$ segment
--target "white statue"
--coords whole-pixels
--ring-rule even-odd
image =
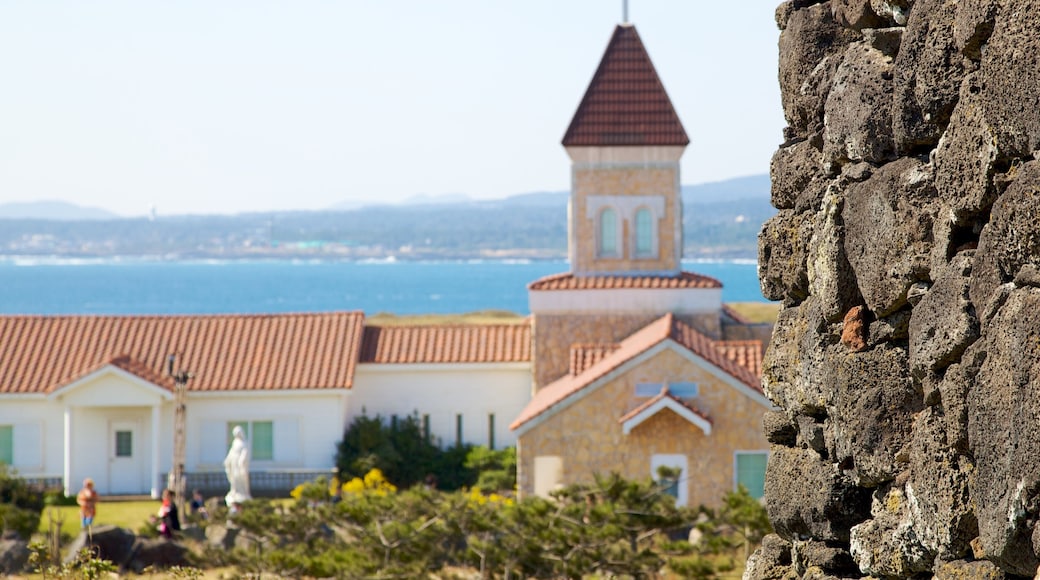
[[[224,461],[225,472],[231,488],[225,498],[227,506],[231,508],[251,498],[249,484],[249,461],[250,457],[248,445],[245,440],[244,432],[241,426],[235,426],[233,430],[233,442]]]

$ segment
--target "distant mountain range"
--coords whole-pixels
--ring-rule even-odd
[[[419,198],[410,203],[312,211],[249,213],[233,215],[194,215],[121,218],[110,213],[60,202],[0,205],[0,255],[36,255],[82,257],[145,256],[172,259],[201,258],[269,258],[382,259],[564,258],[567,252],[567,191],[526,193],[495,200],[461,200],[457,198]],[[770,204],[768,176],[759,175],[716,183],[683,187],[684,225],[684,254],[690,258],[755,258],[757,251],[757,235],[762,223],[776,213]]]
[[[454,194],[438,195],[422,194],[410,197],[401,204],[367,204],[355,201],[342,202],[329,208],[337,211],[352,210],[379,205],[402,206],[467,204],[490,206],[554,206],[565,205],[570,191],[560,190],[523,193],[497,199],[475,199],[463,194]],[[681,189],[684,203],[707,203],[725,201],[750,200],[770,200],[770,179],[768,174],[758,174],[721,181],[692,185],[684,185]]]
[[[37,202],[16,202],[0,204],[0,219],[46,219],[67,221],[84,220],[106,220],[119,219],[120,215],[98,208],[81,206],[58,200],[46,200]]]

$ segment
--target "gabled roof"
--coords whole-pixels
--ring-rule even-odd
[[[683,271],[676,276],[612,276],[608,275],[578,276],[570,272],[546,276],[529,284],[528,289],[532,291],[551,290],[589,290],[612,289],[682,289],[697,288],[701,289],[716,288],[722,288],[722,283],[716,279],[696,273]]]
[[[194,376],[187,384],[189,391],[253,391],[283,389],[351,388],[362,332],[363,314],[359,312],[302,314],[137,316],[0,316],[0,393],[48,393],[110,364],[164,388],[172,388],[172,380],[166,375],[168,355],[177,354],[176,369],[190,371]]]
[[[709,417],[694,406],[682,400],[670,393],[666,386],[660,393],[642,403],[627,413],[617,421],[622,424],[623,433],[627,435],[636,427],[663,410],[668,409],[702,430],[705,435],[710,435],[714,423]]]
[[[540,389],[510,427],[513,431],[572,396],[587,388],[634,358],[661,343],[670,340],[710,363],[734,379],[758,393],[762,393],[758,376],[725,356],[718,348],[720,341],[714,341],[670,314],[666,314],[628,337],[619,343],[616,350],[585,369],[577,375],[567,375]]]
[[[370,326],[365,328],[361,351],[360,362],[390,364],[399,363],[486,363],[531,362],[531,327],[529,319],[517,324],[433,326]]]
[[[597,69],[562,141],[564,146],[684,146],[689,143],[689,139],[640,38],[634,26],[623,24],[616,28]]]

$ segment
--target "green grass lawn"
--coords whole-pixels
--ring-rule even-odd
[[[781,304],[773,302],[736,302],[726,304],[753,323],[775,323]]]
[[[98,504],[94,525],[114,525],[129,529],[135,532],[152,516],[157,514],[160,504],[159,500],[117,502],[105,503],[102,499]],[[52,519],[60,524],[62,533],[74,537],[80,532],[80,519],[78,506],[58,506],[45,508],[41,518],[39,529],[40,533],[46,533],[50,527]]]

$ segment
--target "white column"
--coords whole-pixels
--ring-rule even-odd
[[[64,408],[64,440],[63,447],[64,451],[63,468],[64,492],[67,497],[76,492],[76,488],[73,487],[72,478],[72,407],[67,405]]]
[[[151,415],[151,466],[150,489],[151,496],[154,500],[160,497],[160,440],[161,436],[160,421],[160,403],[153,404]]]

